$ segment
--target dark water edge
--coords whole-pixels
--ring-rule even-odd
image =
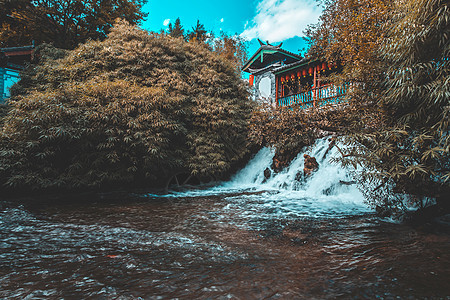
[[[431,232],[405,225],[386,222],[371,214],[315,218],[289,218],[268,210],[256,200],[238,199],[240,195],[233,195],[233,200],[224,196],[210,196],[190,198],[143,198],[138,196],[105,196],[98,198],[81,199],[78,203],[67,201],[43,201],[0,202],[0,298],[11,299],[276,299],[450,299],[450,237],[447,233]]]

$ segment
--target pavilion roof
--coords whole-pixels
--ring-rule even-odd
[[[36,47],[33,45],[28,46],[14,47],[0,48],[0,52],[8,53],[13,52],[20,52],[33,50]]]
[[[1,63],[2,67],[14,70],[20,70],[24,68],[26,62],[31,61],[35,46],[33,42],[33,45],[28,46],[16,47],[0,48],[0,56],[7,59]]]
[[[286,64],[277,68],[276,67],[273,71],[275,75],[279,74],[296,69],[303,66],[307,66],[307,65],[316,63],[319,60],[313,59],[314,60],[305,58],[300,61],[295,62],[290,64]]]
[[[242,71],[246,72],[253,73],[252,71],[259,71],[279,62],[284,62],[284,64],[290,64],[302,60],[302,57],[298,55],[280,48],[280,46],[275,46],[268,44],[262,44],[261,46],[249,60],[243,65]]]

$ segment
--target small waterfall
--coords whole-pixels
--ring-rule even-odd
[[[256,210],[264,207],[273,213],[285,216],[306,216],[311,217],[349,215],[365,213],[371,211],[365,203],[362,193],[358,190],[355,184],[349,184],[352,180],[349,170],[344,169],[338,164],[329,163],[330,157],[338,157],[339,153],[335,146],[328,151],[329,145],[328,138],[317,139],[314,144],[298,154],[288,167],[280,172],[276,173],[270,168],[275,154],[274,149],[266,148],[261,149],[249,162],[245,167],[232,177],[230,181],[221,184],[215,187],[204,190],[193,190],[169,193],[168,197],[193,197],[215,195],[223,195],[228,201],[235,202],[236,206],[245,205],[244,201],[252,201],[258,203]],[[319,169],[308,176],[303,175],[304,161],[304,153],[315,158],[319,165]],[[268,167],[272,174],[266,179],[264,172]],[[229,194],[239,194],[235,196]]]
[[[338,164],[332,164],[328,161],[331,157],[335,157],[339,154],[336,148],[334,147],[328,151],[329,144],[328,137],[316,140],[318,141],[307,150],[299,153],[296,158],[292,161],[289,167],[276,174],[270,167],[275,153],[274,149],[266,148],[261,149],[247,165],[232,178],[230,182],[224,183],[222,187],[246,189],[251,188],[271,190],[302,191],[312,196],[325,195],[336,195],[348,190],[348,185],[342,183],[352,182],[348,170],[344,169]],[[304,160],[304,154],[307,154],[315,158],[319,164],[319,169],[308,176],[303,176]],[[270,168],[271,177],[267,179],[264,176],[264,170]]]
[[[264,170],[270,167],[272,163],[273,158],[275,154],[275,150],[270,148],[262,148],[249,162],[246,166],[235,175],[234,175],[230,181],[223,184],[222,186],[226,188],[236,189],[243,189],[254,188],[263,183],[265,179],[264,174]]]
[[[275,153],[273,149],[265,148],[261,149],[249,163],[228,182],[221,185],[221,189],[256,191],[266,191],[265,193],[257,195],[258,199],[263,202],[265,206],[273,209],[282,214],[304,215],[311,216],[360,214],[371,211],[364,201],[363,195],[352,181],[349,170],[343,168],[338,164],[329,163],[330,158],[340,155],[336,147],[329,149],[328,138],[317,139],[314,145],[299,153],[287,168],[276,174],[270,167]],[[309,176],[303,175],[304,161],[304,153],[314,157],[319,164],[319,168]],[[263,172],[268,167],[272,175],[266,179]]]

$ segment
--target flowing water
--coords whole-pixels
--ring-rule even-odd
[[[0,202],[0,298],[11,299],[282,299],[450,299],[450,239],[447,234],[429,233],[377,218],[364,202],[361,194],[354,185],[342,184],[351,180],[347,171],[327,162],[335,154],[334,150],[327,152],[328,142],[323,138],[307,152],[318,159],[320,169],[307,179],[297,173],[303,169],[302,153],[285,171],[266,179],[263,174],[272,161],[273,151],[264,148],[230,181],[211,188],[173,192],[167,195],[142,194],[115,196],[104,195],[100,198],[65,201],[61,199],[52,201]]]

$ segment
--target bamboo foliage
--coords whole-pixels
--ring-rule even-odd
[[[356,89],[357,93],[350,95],[353,99],[352,104],[357,100],[380,113],[376,114],[369,112],[360,116],[379,116],[381,121],[378,126],[368,127],[365,122],[360,122],[361,127],[354,126],[343,140],[347,146],[346,157],[340,160],[346,165],[361,165],[365,167],[360,175],[360,180],[370,202],[375,205],[403,208],[399,196],[406,194],[413,195],[417,205],[421,205],[422,197],[434,197],[440,202],[448,203],[450,191],[449,133],[448,120],[450,104],[449,65],[449,33],[450,10],[447,2],[438,0],[400,0],[394,2],[383,22],[377,28],[381,32],[372,42],[377,45],[368,62],[379,68],[369,68],[374,75],[372,83],[361,76],[361,89]],[[338,48],[347,46],[336,43]],[[347,76],[345,69],[343,76]]]
[[[129,185],[162,186],[174,173],[185,172],[205,177],[222,175],[246,155],[247,121],[253,105],[247,101],[246,87],[229,63],[200,45],[164,35],[150,34],[124,22],[119,22],[104,41],[91,41],[63,54],[48,47],[39,48],[41,63],[33,66],[27,71],[12,92],[11,109],[1,133],[0,172],[2,184],[9,187],[21,187],[33,189],[99,187],[114,185]]]
[[[326,79],[338,84],[351,83],[351,88],[347,94],[348,103],[332,121],[345,126],[337,126],[336,131],[342,135],[341,142],[345,145],[341,148],[342,156],[336,160],[347,166],[360,167],[357,174],[361,189],[373,206],[399,213],[405,209],[404,200],[407,194],[417,206],[422,207],[424,197],[436,198],[437,202],[447,206],[450,192],[449,127],[450,94],[449,63],[450,9],[447,0],[400,0],[396,1],[340,0],[324,1],[325,8],[318,24],[310,27],[307,31],[311,46],[308,56],[315,58],[340,62],[343,66],[342,72]]]

